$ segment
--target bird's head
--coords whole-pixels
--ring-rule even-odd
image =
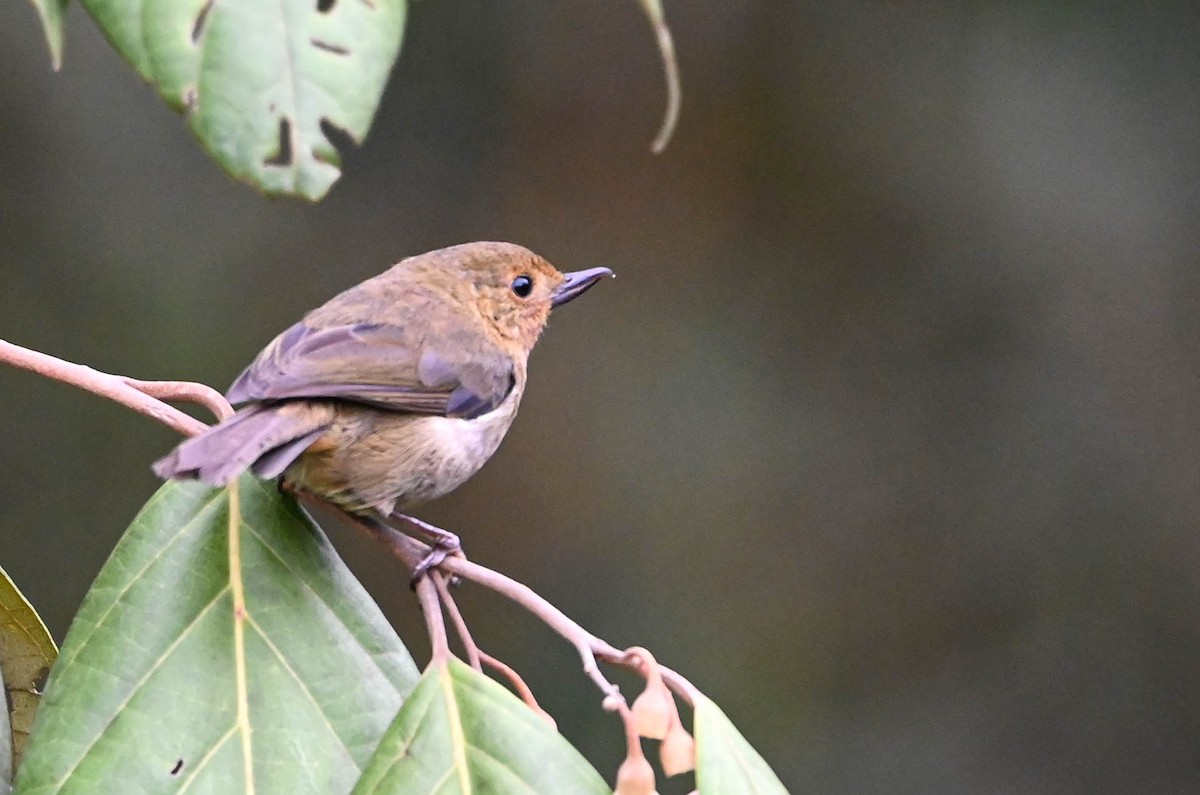
[[[447,286],[464,305],[472,307],[504,344],[518,346],[527,352],[533,347],[545,326],[552,309],[577,297],[603,277],[612,275],[612,271],[604,267],[566,273],[562,273],[542,257],[519,245],[495,242],[475,242],[438,250],[435,263],[451,278]]]

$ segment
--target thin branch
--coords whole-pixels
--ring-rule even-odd
[[[456,633],[462,643],[469,662],[473,668],[482,673],[481,652],[476,644],[447,584],[445,576],[439,571],[435,570],[430,572],[435,584],[443,606],[450,617],[455,628]]]
[[[575,647],[583,663],[585,673],[605,695],[621,698],[619,688],[604,677],[597,663],[597,659],[642,673],[642,660],[635,655],[618,648],[591,633],[527,586],[507,576],[457,556],[445,558],[438,569],[477,583],[519,604],[546,624]],[[360,517],[343,514],[383,543],[411,569],[426,556],[430,547],[385,524]],[[658,668],[666,684],[692,707],[702,695],[690,681],[661,663]],[[318,498],[310,497],[311,502],[329,506]]]
[[[524,607],[575,646],[584,662],[584,670],[607,696],[620,691],[600,674],[596,665],[596,658],[640,672],[641,668],[640,659],[595,636],[527,586],[505,575],[462,558],[447,558],[441,565],[442,569],[484,586],[508,598]],[[666,684],[692,706],[701,693],[691,682],[673,670],[660,664],[658,667]]]
[[[151,389],[159,392],[159,384],[182,384],[186,382],[142,382],[113,375],[0,340],[0,361],[85,390],[110,399],[149,417],[187,436],[197,435],[208,427],[202,422],[168,405],[150,393]],[[219,417],[228,416],[222,412],[231,412],[227,402],[217,394],[220,403],[213,403],[210,395],[203,400],[197,400],[195,396],[206,391],[216,393],[200,384],[186,384],[187,388],[169,393],[164,387],[160,393],[175,399],[201,403],[212,410]]]
[[[211,412],[219,421],[226,419],[234,414],[234,410],[222,394],[211,387],[200,383],[181,381],[147,381],[122,377],[123,382],[152,397],[171,402],[185,402],[203,406]]]
[[[476,582],[508,598],[530,611],[555,631],[574,645],[583,663],[584,672],[606,696],[619,694],[619,688],[602,675],[596,660],[596,653],[598,649],[610,648],[615,652],[620,652],[590,633],[552,604],[527,586],[495,571],[460,558],[448,559],[442,563],[442,568],[467,580]]]
[[[681,674],[658,662],[657,666],[665,684],[685,701],[689,706],[694,707],[699,699],[704,697],[700,690]],[[629,668],[641,673],[641,669],[639,665],[631,661],[624,652],[619,652],[617,657],[611,656],[607,649],[603,650],[597,649],[597,657],[607,662]]]
[[[596,663],[597,658],[641,673],[643,661],[636,655],[617,648],[591,633],[527,586],[505,575],[459,557],[451,557],[444,561],[439,568],[484,586],[522,606],[575,646],[584,663],[584,671],[606,695],[619,695],[619,689],[602,676]],[[658,668],[666,684],[692,706],[703,695],[690,681],[670,668],[659,664]],[[408,539],[414,544],[420,544],[414,540]]]

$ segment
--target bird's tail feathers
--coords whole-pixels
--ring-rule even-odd
[[[246,408],[201,434],[185,441],[153,465],[153,471],[163,478],[198,479],[216,487],[224,485],[248,469],[260,478],[269,479],[278,476],[324,432],[331,418],[326,412],[297,410],[303,407],[293,404],[257,405]]]

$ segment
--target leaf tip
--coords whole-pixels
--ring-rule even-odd
[[[63,28],[63,18],[68,0],[31,0],[41,22],[50,57],[52,72],[61,72],[63,62],[64,37]]]

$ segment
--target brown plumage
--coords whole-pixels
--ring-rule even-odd
[[[159,476],[194,478],[221,486],[248,469],[264,479],[279,476],[352,512],[388,515],[405,506],[444,495],[473,475],[496,450],[516,414],[526,381],[528,355],[543,329],[552,308],[574,298],[611,271],[602,267],[564,275],[528,249],[507,243],[477,242],[438,250],[404,260],[383,273],[336,296],[272,341],[230,387],[229,401],[247,405],[234,416],[182,444],[153,466]]]

